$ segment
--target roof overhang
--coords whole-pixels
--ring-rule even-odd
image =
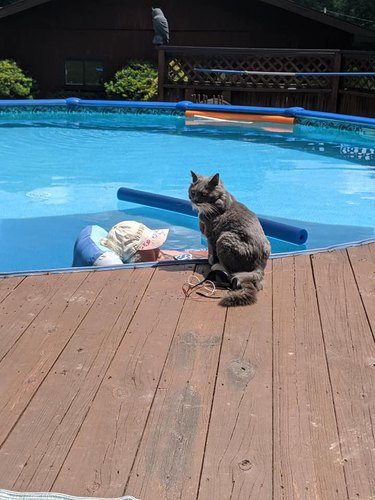
[[[290,0],[259,0],[259,1],[288,11],[307,18],[314,20],[318,22],[355,35],[366,37],[375,38],[375,31],[358,26],[352,23],[347,22],[328,14],[302,6]]]
[[[50,1],[52,0],[21,0],[5,6],[0,7],[0,18],[3,18],[31,8]]]
[[[333,16],[300,5],[290,0],[258,0],[261,2],[277,7],[318,22],[357,36],[366,38],[370,40],[375,39],[375,31],[361,27],[349,22],[343,21]],[[42,4],[50,2],[52,0],[16,0],[15,2],[0,8],[0,18],[6,17]]]

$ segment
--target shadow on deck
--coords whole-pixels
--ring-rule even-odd
[[[174,499],[226,500],[253,499],[373,499],[375,494],[374,392],[375,380],[375,243],[331,252],[276,259],[269,262],[265,287],[256,306],[232,309],[220,308],[215,300],[201,297],[185,299],[180,287],[194,270],[194,265],[139,269],[9,277],[0,278],[0,487],[22,491],[58,491],[75,495],[116,497],[127,493],[143,500]]]

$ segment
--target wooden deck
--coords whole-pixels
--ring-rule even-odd
[[[216,300],[199,297],[185,299],[180,287],[194,270],[193,265],[127,270],[64,273],[0,278],[0,487],[22,491],[59,491],[75,495],[116,497],[127,493],[143,500],[176,499],[224,500],[319,499],[375,499],[374,389],[375,385],[375,243],[331,252],[276,259],[268,263],[266,285],[255,306],[227,310],[218,306]]]

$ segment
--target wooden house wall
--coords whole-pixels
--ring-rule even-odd
[[[87,59],[102,60],[104,64],[104,80],[108,80],[129,58],[143,58],[157,63],[157,52],[152,44],[153,35],[151,9],[156,3],[151,0],[136,2],[128,0],[55,0],[0,20],[0,58],[8,57],[17,60],[24,69],[28,70],[38,83],[41,90],[63,89],[64,85],[64,63],[66,59]],[[352,36],[347,33],[257,1],[247,2],[218,0],[181,2],[162,0],[157,4],[164,12],[170,24],[170,43],[174,45],[247,47],[312,48],[351,48]]]

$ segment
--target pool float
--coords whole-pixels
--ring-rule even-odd
[[[185,214],[197,217],[197,212],[193,211],[191,204],[188,200],[181,199],[158,194],[128,188],[124,187],[120,187],[117,192],[117,196],[119,200],[131,202],[145,205]],[[305,244],[308,234],[306,230],[302,228],[259,217],[258,218],[266,235],[271,237],[299,245]]]
[[[296,119],[292,117],[273,115],[256,114],[223,112],[186,110],[185,115],[186,119],[185,124],[187,126],[207,125],[222,126],[243,126],[261,131],[276,133],[293,133]]]
[[[77,238],[74,246],[72,267],[99,266],[113,266],[122,265],[123,263],[118,254],[104,246],[99,242],[103,239],[107,237],[107,231],[103,228],[97,225],[89,225],[82,229]]]
[[[269,122],[261,122],[257,121],[253,122],[252,121],[238,120],[213,119],[206,117],[199,118],[189,119],[185,120],[185,126],[190,127],[202,126],[231,127],[235,127],[235,126],[248,129],[253,129],[257,131],[276,134],[283,134],[287,133],[289,134],[294,132],[294,126],[289,124],[281,124]]]
[[[199,118],[199,117],[207,119],[228,121],[234,120],[244,122],[248,121],[251,122],[269,122],[273,123],[293,125],[295,123],[296,119],[293,117],[277,115],[255,114],[210,111],[186,110],[185,115],[186,117]]]

